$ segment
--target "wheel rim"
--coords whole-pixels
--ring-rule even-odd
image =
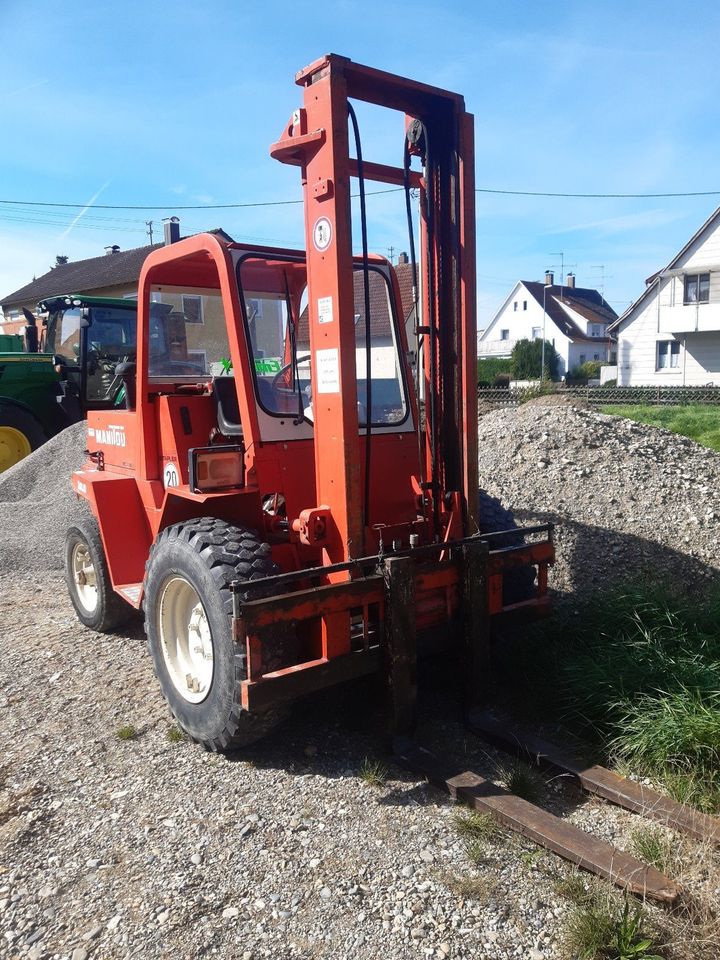
[[[25,434],[15,428],[8,426],[0,426],[0,472],[2,472],[21,460],[32,452],[31,444]]]
[[[96,573],[88,546],[83,542],[77,542],[74,546],[72,552],[71,563],[73,582],[76,596],[82,608],[87,614],[91,615],[96,611],[98,604],[98,595]]]
[[[157,615],[159,636],[162,652],[171,682],[177,691],[187,702],[195,704],[202,702],[209,694],[214,672],[214,652],[212,636],[205,609],[195,588],[183,577],[176,575],[167,579],[160,590]]]

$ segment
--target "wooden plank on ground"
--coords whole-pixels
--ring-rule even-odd
[[[652,867],[621,851],[470,771],[454,772],[452,766],[410,741],[400,741],[394,746],[398,760],[454,797],[481,812],[493,815],[499,822],[584,869],[609,880],[620,887],[640,896],[651,898],[667,904],[674,903],[680,892],[679,887],[670,879]]]
[[[697,839],[720,844],[720,819],[706,814],[662,795],[648,786],[635,782],[599,765],[590,765],[570,752],[535,735],[519,731],[487,711],[471,710],[468,715],[468,721],[472,729],[484,738],[507,750],[523,755],[539,765],[549,766],[576,777],[585,791],[602,797],[612,803],[662,823]]]

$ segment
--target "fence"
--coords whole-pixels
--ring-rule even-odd
[[[720,387],[701,386],[693,387],[650,386],[636,387],[580,386],[573,387],[539,385],[506,389],[500,388],[478,388],[478,399],[496,406],[507,407],[517,406],[539,396],[556,394],[565,397],[573,397],[591,405],[686,405],[695,404],[720,405]]]

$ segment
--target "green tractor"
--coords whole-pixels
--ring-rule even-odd
[[[36,318],[26,309],[25,314],[28,323],[21,341],[3,345],[9,352],[0,352],[0,473],[19,461],[60,431],[84,418],[88,409],[108,409],[125,406],[125,390],[122,378],[115,370],[119,363],[135,361],[137,303],[131,300],[70,295],[46,299],[39,304],[40,311],[47,314],[39,333]]]

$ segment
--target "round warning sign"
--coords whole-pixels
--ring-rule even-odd
[[[327,217],[321,217],[315,223],[313,229],[313,242],[316,249],[321,252],[325,251],[330,245],[332,238],[332,227],[331,223]]]
[[[166,488],[179,486],[179,478],[177,468],[175,464],[171,462],[167,462],[164,467],[163,476],[164,485]]]

